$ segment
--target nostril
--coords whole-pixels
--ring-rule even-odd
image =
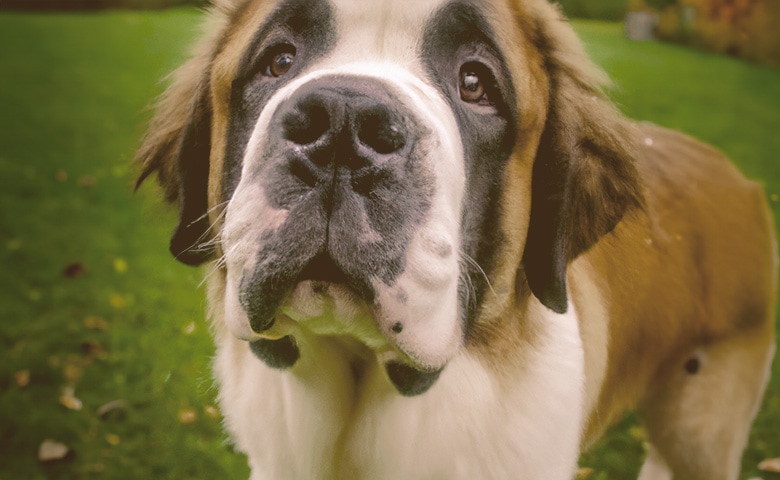
[[[363,113],[359,120],[357,136],[358,141],[364,146],[377,153],[382,155],[397,152],[405,146],[406,142],[406,134],[404,126],[395,120],[386,109],[373,109]]]
[[[326,134],[330,127],[330,116],[325,106],[320,103],[311,101],[302,103],[284,116],[283,121],[285,139],[289,140],[299,145],[308,145],[314,143],[319,139]]]

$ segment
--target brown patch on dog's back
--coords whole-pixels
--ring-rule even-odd
[[[642,125],[641,132],[648,141],[640,151],[638,166],[647,194],[647,209],[627,218],[588,254],[607,289],[610,299],[609,366],[599,402],[598,415],[591,418],[587,436],[592,436],[618,418],[625,409],[636,407],[663,365],[701,344],[705,344],[770,321],[774,286],[773,276],[766,266],[772,262],[772,236],[768,229],[766,205],[757,186],[744,178],[722,154],[681,134],[650,125]]]

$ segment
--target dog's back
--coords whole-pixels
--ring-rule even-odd
[[[589,418],[588,437],[610,423],[625,408],[640,408],[652,448],[643,478],[653,478],[661,458],[675,471],[675,478],[735,478],[750,425],[760,404],[774,350],[774,329],[777,261],[771,215],[761,186],[745,179],[722,153],[681,134],[650,125],[640,126],[638,168],[645,187],[645,206],[625,220],[586,256],[610,294],[609,363],[596,412]]]

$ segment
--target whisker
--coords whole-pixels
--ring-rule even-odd
[[[211,277],[225,266],[227,260],[226,255],[223,255],[215,261],[214,261],[209,271],[205,273],[201,281],[199,282],[198,287],[199,288],[203,287],[206,283]]]
[[[182,253],[189,252],[204,252],[215,246],[220,242],[219,238],[220,234],[218,233],[214,235],[210,239],[206,240],[212,233],[213,225],[210,225],[208,229],[201,234],[191,245],[182,251]],[[191,226],[201,219],[205,218],[210,213],[219,208],[227,204],[227,201],[216,205],[188,225]],[[215,221],[220,221],[227,214],[227,209],[223,209],[217,217]]]
[[[466,286],[465,291],[464,305],[471,306],[471,302],[472,294],[475,298],[476,294],[474,287],[473,282],[469,273],[467,269],[461,269],[461,278],[465,285]]]
[[[499,298],[493,287],[491,282],[483,268],[479,265],[477,261],[465,253],[461,253],[461,258],[465,260],[468,264],[481,274],[485,281],[488,287],[494,296],[494,297]]]
[[[222,257],[214,262],[208,272],[206,272],[200,282],[198,283],[197,288],[202,288],[212,276],[220,270],[222,265],[224,265],[223,261],[224,257]]]
[[[207,217],[214,211],[228,204],[229,200],[216,205],[209,209],[202,215],[193,220],[188,226],[190,226],[194,224]],[[223,210],[218,217],[219,220],[222,216],[226,213],[227,209],[223,209]]]

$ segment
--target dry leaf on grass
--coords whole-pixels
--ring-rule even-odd
[[[195,410],[187,408],[189,409],[183,409],[179,411],[178,415],[178,419],[182,424],[187,425],[191,424],[195,422],[197,418],[197,414]]]
[[[587,467],[582,467],[578,469],[576,476],[576,480],[586,480],[589,478],[595,473],[594,469]]]
[[[59,398],[59,403],[67,408],[71,410],[79,411],[83,408],[83,404],[81,400],[75,397],[75,390],[73,386],[69,386],[64,388],[63,392]]]
[[[113,264],[114,268],[117,273],[126,273],[128,268],[127,262],[123,259],[121,258],[118,258],[114,259]]]
[[[79,358],[72,355],[69,355],[66,363],[63,368],[63,375],[65,379],[74,384],[83,374],[85,364]]]
[[[14,373],[16,383],[20,388],[24,388],[28,386],[30,382],[30,370],[21,370]]]
[[[86,175],[81,177],[77,180],[77,185],[82,188],[89,188],[93,187],[96,183],[96,178],[90,175]]]
[[[90,362],[95,359],[99,360],[103,360],[107,358],[108,354],[105,349],[102,345],[96,342],[92,341],[83,341],[80,346],[82,351],[86,356],[85,361]]]
[[[216,407],[212,405],[208,405],[204,407],[204,413],[210,418],[215,419],[215,420],[220,418],[220,413],[217,407]]]
[[[38,456],[38,460],[41,462],[49,462],[64,459],[70,453],[70,449],[64,444],[50,439],[45,439],[39,447]]]
[[[769,459],[760,462],[758,466],[759,470],[766,472],[780,473],[780,457],[777,458]]]
[[[64,267],[63,271],[63,275],[67,278],[77,278],[81,276],[85,273],[85,268],[82,262],[72,262]]]
[[[84,327],[90,330],[95,330],[102,331],[107,330],[108,324],[103,318],[96,316],[89,316],[84,319]]]
[[[99,407],[96,412],[100,418],[105,418],[115,412],[125,409],[127,405],[126,401],[122,399],[118,399],[107,403]]]
[[[195,322],[190,322],[182,328],[182,332],[186,335],[192,335],[196,330],[196,326]]]
[[[121,309],[125,307],[127,303],[127,301],[125,297],[119,294],[115,293],[111,293],[109,296],[109,303],[113,308],[117,309]]]

